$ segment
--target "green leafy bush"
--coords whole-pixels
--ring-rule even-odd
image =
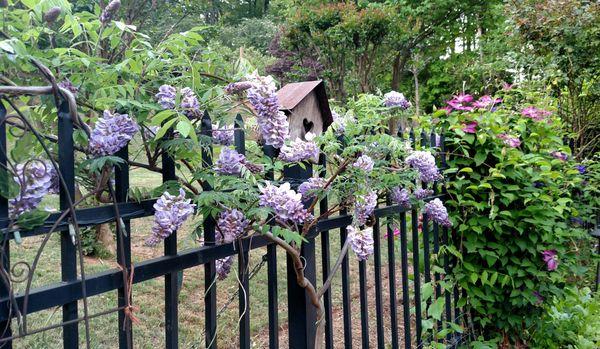
[[[576,213],[572,192],[584,179],[571,160],[569,147],[563,145],[564,132],[561,120],[553,116],[553,101],[521,90],[513,89],[502,94],[502,100],[477,109],[469,102],[460,103],[460,97],[450,102],[455,106],[453,112],[438,111],[435,115],[447,130],[447,144],[449,151],[449,171],[455,175],[447,186],[456,230],[450,251],[456,255],[457,261],[454,271],[455,280],[466,292],[467,298],[461,300],[477,333],[487,339],[502,336],[504,342],[518,343],[528,338],[543,312],[543,300],[562,295],[565,283],[580,280],[585,272],[580,263],[580,246],[585,246],[587,234],[570,223],[570,216]]]
[[[546,308],[546,313],[542,318],[539,330],[534,333],[533,340],[533,346],[540,348],[567,348],[592,349],[600,347],[600,298],[598,298],[598,294],[594,295],[589,288],[578,289],[576,288],[570,288],[565,290],[565,298],[555,298]]]

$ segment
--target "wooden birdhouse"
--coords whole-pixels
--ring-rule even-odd
[[[290,139],[294,139],[299,138],[306,141],[305,135],[310,132],[317,136],[324,131],[332,124],[333,120],[332,114],[329,105],[324,84],[321,79],[316,81],[311,81],[292,83],[283,86],[277,93],[280,105],[280,109],[288,116],[290,131]]]

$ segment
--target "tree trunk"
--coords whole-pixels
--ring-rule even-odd
[[[419,75],[419,70],[415,67],[412,71],[414,80],[415,96],[414,101],[415,99],[415,115],[419,117],[420,111],[420,99],[419,84],[418,73]]]
[[[409,56],[409,52],[405,49],[401,49],[398,53],[394,61],[393,66],[392,76],[391,89],[395,91],[399,90],[399,85],[402,78],[404,74],[406,63]]]

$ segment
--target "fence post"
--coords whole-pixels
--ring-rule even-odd
[[[10,260],[10,241],[8,232],[3,232],[2,246],[3,252],[1,253],[2,259],[0,266],[3,270],[2,273],[6,275],[6,279],[0,286],[0,297],[4,298],[10,294],[9,286]],[[6,126],[6,119],[7,111],[2,101],[0,99],[0,166],[7,169]],[[0,323],[0,331],[2,331],[2,338],[6,338],[12,336],[11,325],[11,320],[9,319]],[[0,219],[7,219],[8,215],[8,200],[0,195]],[[12,348],[12,341],[8,341],[0,344],[0,348],[8,349]],[[9,171],[5,170],[7,177],[8,175]],[[10,307],[10,302],[7,302],[8,306],[6,307]],[[7,313],[9,313],[9,309],[7,309]]]
[[[288,311],[288,316],[289,348],[294,349],[314,348],[316,325],[316,310],[307,296],[304,289],[297,284],[296,275],[293,262],[288,255],[287,260]],[[305,261],[305,277],[315,285],[316,279],[316,274],[315,239],[310,239],[302,244],[301,254]],[[312,177],[312,165],[308,164],[303,168],[298,165],[289,166],[284,169],[284,177],[292,182],[294,190],[298,183]]]

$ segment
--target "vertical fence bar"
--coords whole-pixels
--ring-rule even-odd
[[[445,305],[445,317],[447,322],[452,322],[451,302],[452,302],[451,298],[452,294],[447,288],[444,289]],[[443,261],[444,265],[444,275],[445,277],[450,274],[450,264],[448,252],[445,252]],[[448,229],[443,227],[442,232],[442,245],[447,246],[449,242],[448,237]],[[447,340],[450,340],[451,336],[450,332],[446,337]]]
[[[10,258],[10,240],[7,232],[2,232],[3,236],[2,241],[2,259],[1,264],[2,272],[5,276],[5,280],[0,283],[0,299],[8,296],[10,292],[9,288]],[[5,172],[8,177],[7,164],[7,156],[8,152],[6,138],[6,121],[7,111],[1,99],[0,102],[0,170]],[[1,339],[10,337],[12,335],[11,324],[11,319],[0,322]],[[2,196],[0,196],[0,219],[4,220],[8,218],[8,200]],[[12,340],[0,343],[0,348],[7,349],[12,349]],[[3,188],[3,192],[8,192],[7,188]],[[6,184],[2,183],[2,185],[8,185],[8,181]]]
[[[407,233],[406,212],[400,212],[400,238],[401,260],[401,267],[403,307],[404,328],[405,336],[405,349],[411,349],[411,335],[410,312],[409,277],[408,272],[408,262],[407,239]]]
[[[205,297],[204,301],[205,307],[205,344],[206,348],[217,349],[217,320],[216,297],[217,293],[216,286],[216,276],[215,261],[204,264],[205,278]],[[214,245],[216,240],[215,237],[215,221],[213,217],[207,216],[203,220],[204,241],[205,245]],[[213,156],[212,141],[202,147],[202,160],[204,168],[211,168],[213,164]],[[212,140],[212,123],[209,114],[205,110],[201,123],[201,134]],[[203,182],[203,191],[209,191],[213,189],[208,183]]]
[[[381,263],[380,221],[379,218],[376,218],[373,228],[374,246],[374,267],[375,289],[376,320],[377,338],[377,345],[380,349],[385,347],[385,337],[382,313],[383,315],[383,308],[382,304],[383,300],[382,295]]]
[[[341,270],[342,282],[342,300],[343,316],[344,338],[344,348],[352,348],[352,335],[351,310],[350,276],[348,253],[342,260]],[[344,245],[348,237],[346,227],[342,227],[340,230],[340,246]],[[342,210],[340,214],[346,214],[346,210]]]
[[[315,343],[315,324],[317,319],[316,314],[316,310],[307,295],[305,289],[299,286],[297,281],[295,267],[293,260],[286,253],[287,259],[288,319],[289,345],[290,348],[313,348]],[[303,242],[301,248],[301,255],[305,261],[304,275],[314,285],[316,282],[316,264],[315,239],[310,239],[306,242]],[[283,171],[285,179],[291,179],[293,183],[297,183],[312,177],[312,165],[308,164],[303,168],[298,165],[286,166]]]
[[[58,118],[58,159],[60,171],[65,183],[66,187],[60,186],[60,207],[61,211],[70,209],[70,198],[74,198],[75,194],[75,171],[73,131],[73,125],[69,110],[68,102],[64,101],[59,105]],[[61,277],[62,281],[73,281],[77,279],[77,253],[75,245],[73,241],[75,237],[72,237],[69,230],[61,231]],[[63,344],[64,348],[77,348],[79,339],[78,334],[78,325],[76,322],[63,326]],[[63,322],[74,320],[78,318],[77,301],[63,304]]]
[[[117,202],[126,202],[129,188],[128,146],[124,146],[116,155],[125,161],[115,168],[115,194]],[[124,236],[116,238],[117,246],[117,262],[124,268],[130,268],[131,260],[130,219],[123,219]],[[118,318],[119,348],[133,348],[132,335],[131,326],[124,326],[126,319],[125,311],[121,310],[118,314]],[[128,302],[126,291],[124,287],[117,289],[118,305],[120,307],[126,306]],[[120,222],[115,223],[120,225]]]
[[[164,285],[165,295],[165,348],[178,348],[178,273],[174,272],[165,275],[165,281]],[[174,161],[165,148],[162,157],[162,180],[164,182],[176,179],[175,166]],[[174,232],[164,240],[164,255],[177,255],[177,232]],[[172,136],[172,132],[168,132],[165,139],[170,139]]]
[[[239,324],[240,328],[239,335],[239,348],[250,348],[250,309],[248,260],[249,256],[248,251],[239,253],[238,262],[238,270],[240,283],[238,295],[239,307]],[[234,141],[235,147],[237,152],[245,155],[245,143],[244,122],[240,114],[237,114],[235,121]]]
[[[422,338],[422,325],[421,320],[422,320],[420,291],[421,284],[419,252],[420,246],[419,247],[418,213],[416,209],[411,210],[412,239],[413,253],[414,291],[415,303],[416,340],[417,346],[418,347],[422,346],[421,336]]]
[[[324,292],[323,297],[325,329],[325,348],[329,349],[333,349],[333,325],[332,310],[331,287],[330,287]],[[321,240],[322,270],[323,276],[323,282],[329,278],[330,274],[330,248],[329,231],[324,231],[320,234]],[[319,159],[319,164],[321,168],[318,175],[322,178],[326,177],[326,156],[321,152]],[[326,196],[319,203],[319,214],[328,211],[328,201]]]
[[[278,303],[277,256],[277,247],[274,243],[267,246],[267,259],[268,281],[268,307],[269,329],[269,349],[279,349]],[[263,153],[267,156],[272,159],[275,157],[275,148],[266,144],[263,148]],[[265,174],[265,178],[268,180],[274,180],[274,173],[272,169]]]
[[[364,261],[359,261],[359,295],[360,299],[361,319],[361,330],[362,348],[369,348],[369,322],[368,309],[367,268],[367,262],[363,260]]]
[[[398,337],[397,308],[396,287],[396,276],[395,253],[395,239],[394,230],[390,222],[392,218],[388,218],[387,229],[387,238],[388,260],[389,297],[390,299],[390,316],[391,338],[392,348],[399,348]],[[391,202],[388,196],[387,203],[389,206]]]

